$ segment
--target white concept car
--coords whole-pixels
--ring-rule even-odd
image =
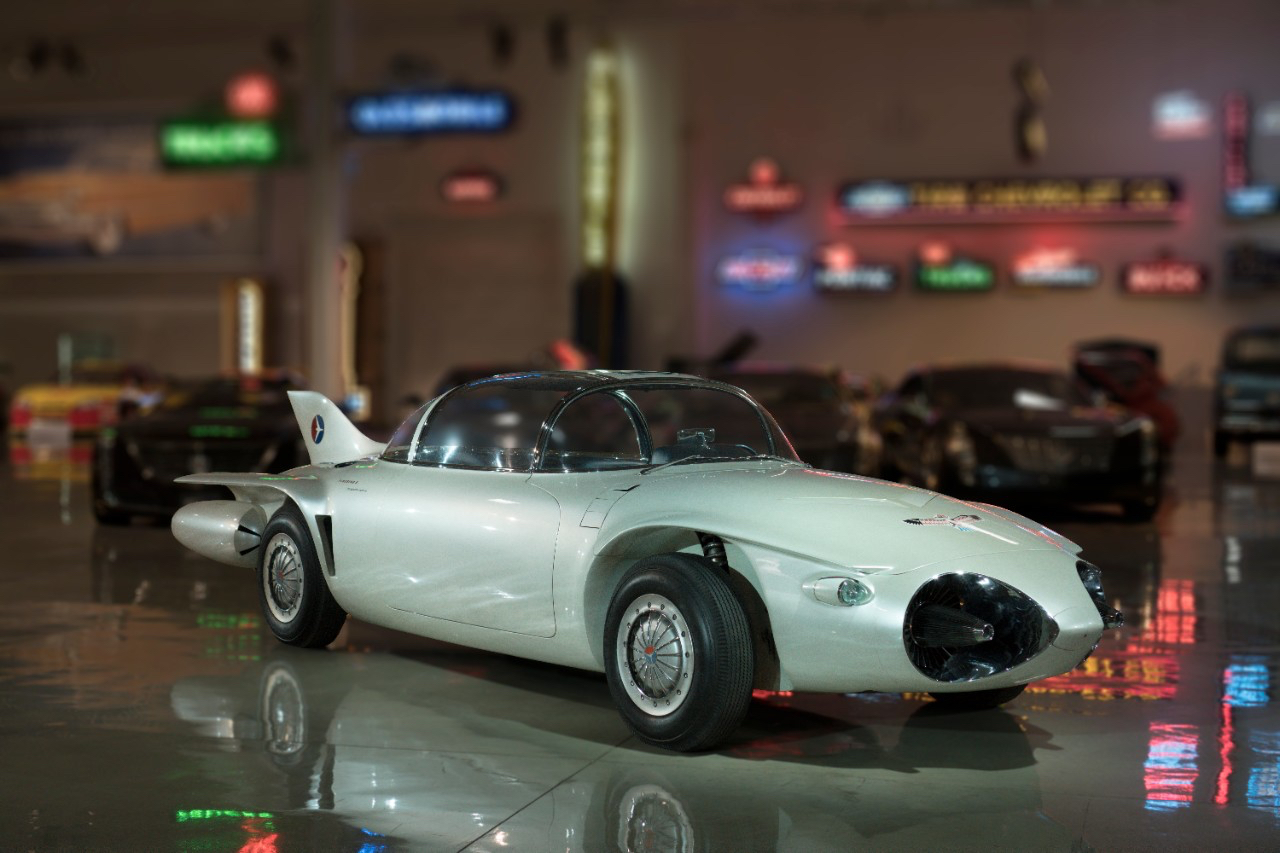
[[[423,405],[384,445],[366,438],[327,398],[313,392],[289,392],[312,463],[279,475],[218,473],[183,476],[178,482],[227,486],[234,499],[188,504],[173,517],[172,530],[181,543],[214,560],[255,569],[266,622],[281,642],[319,648],[334,640],[348,613],[368,622],[467,646],[602,672],[625,720],[644,742],[677,750],[709,749],[740,724],[754,689],[826,692],[927,691],[940,701],[971,707],[991,707],[1016,697],[1027,683],[1069,671],[1091,654],[1104,629],[1123,622],[1104,596],[1099,572],[1071,541],[1013,512],[882,481],[819,470],[800,462],[773,418],[746,393],[728,384],[674,374],[588,371],[509,374],[462,385]]]

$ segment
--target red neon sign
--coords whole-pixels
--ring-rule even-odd
[[[749,168],[748,182],[730,185],[726,190],[723,197],[726,208],[733,212],[760,215],[771,215],[792,210],[799,206],[803,199],[803,192],[798,184],[782,181],[777,163],[770,158],[762,157],[752,162]]]
[[[246,72],[235,77],[227,84],[224,95],[227,111],[234,117],[244,119],[257,119],[270,117],[275,114],[278,103],[278,90],[275,82],[269,75],[259,72]]]
[[[500,177],[490,172],[477,170],[463,172],[459,172],[446,176],[440,183],[440,193],[442,198],[451,203],[475,203],[492,202],[501,197],[504,187]]]
[[[1121,287],[1125,292],[1137,295],[1199,295],[1205,293],[1208,287],[1208,269],[1200,264],[1165,257],[1149,261],[1132,263],[1122,268]]]

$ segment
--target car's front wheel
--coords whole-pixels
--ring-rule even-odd
[[[741,722],[750,703],[754,663],[748,620],[740,603],[718,568],[702,558],[685,554],[667,554],[644,559],[627,571],[613,596],[606,619],[604,657],[609,689],[624,719],[642,741],[678,751],[708,749],[727,737]]]
[[[934,693],[930,694],[939,705],[946,708],[959,711],[984,710],[998,707],[1020,696],[1027,685],[1017,685],[1009,687],[985,690],[962,692]]]
[[[317,648],[326,646],[336,638],[346,619],[346,613],[333,598],[325,581],[311,537],[300,511],[293,504],[285,504],[268,522],[261,539],[263,544],[258,566],[258,586],[265,619],[272,632],[281,642],[300,647]]]

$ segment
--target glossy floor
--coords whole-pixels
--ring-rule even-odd
[[[164,526],[98,527],[89,515],[82,467],[52,463],[0,467],[0,849],[222,850],[675,851],[1278,849],[1280,845],[1280,667],[1280,482],[1253,478],[1239,458],[1216,465],[1198,448],[1176,460],[1166,505],[1154,525],[1126,525],[1107,509],[1048,518],[1106,570],[1107,587],[1129,618],[1080,670],[1034,687],[1002,711],[941,715],[923,696],[759,696],[740,735],[713,755],[675,755],[647,748],[628,735],[599,676],[465,650],[351,622],[330,651],[304,652],[281,647],[264,631],[249,574],[205,561],[178,547]]]

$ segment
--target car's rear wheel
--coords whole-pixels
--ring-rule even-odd
[[[1010,687],[966,692],[930,693],[932,697],[940,706],[957,711],[980,710],[993,709],[1021,696],[1027,685],[1017,685]]]
[[[265,620],[277,639],[289,645],[312,648],[325,647],[334,640],[345,622],[346,614],[333,598],[325,580],[303,516],[293,504],[286,504],[272,516],[262,535],[263,544],[258,566],[258,586]]]
[[[686,554],[668,554],[643,559],[626,573],[613,596],[606,619],[604,657],[609,689],[625,721],[643,742],[679,751],[707,750],[728,736],[742,721],[750,702],[754,665],[753,648],[745,612],[720,570],[704,559]]]

